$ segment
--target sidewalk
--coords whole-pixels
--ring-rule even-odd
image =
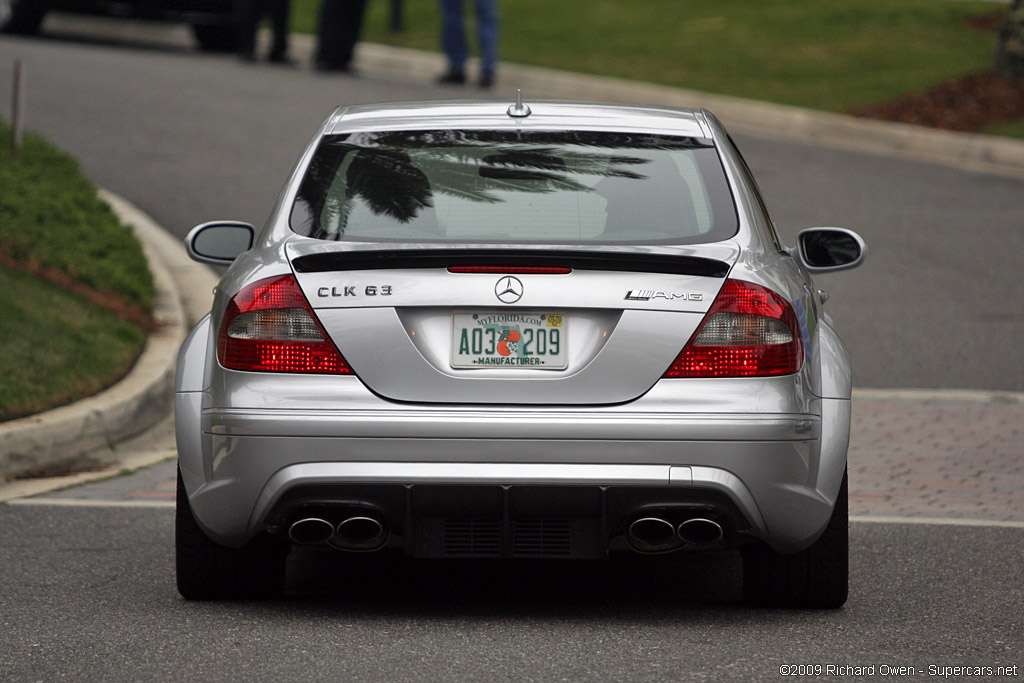
[[[1024,395],[1004,392],[909,391],[855,390],[849,455],[850,509],[854,516],[988,520],[1024,523]]]
[[[849,457],[851,516],[864,521],[982,524],[1024,527],[1024,437],[1021,433],[1024,403],[977,397],[941,398],[941,392],[933,392],[936,398],[864,397],[876,392],[858,391],[853,404],[853,432]],[[176,465],[168,460],[130,477],[114,477],[87,487],[53,491],[54,481],[38,480],[0,487],[0,500],[38,494],[44,497],[16,500],[20,504],[129,506],[134,507],[173,507]],[[152,432],[157,438],[126,445],[123,453],[132,455],[127,467],[174,457],[172,424],[167,420]]]

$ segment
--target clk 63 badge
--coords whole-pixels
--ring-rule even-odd
[[[389,296],[393,294],[393,287],[390,285],[369,285],[364,287],[344,285],[346,286],[322,287],[317,290],[317,296],[321,298],[345,297],[362,295],[367,296]]]

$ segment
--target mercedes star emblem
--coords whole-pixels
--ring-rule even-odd
[[[514,277],[504,277],[498,281],[495,287],[495,294],[500,301],[506,304],[510,304],[515,303],[520,300],[524,292],[524,287],[521,281]]]

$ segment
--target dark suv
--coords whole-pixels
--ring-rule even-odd
[[[58,11],[114,17],[177,22],[191,25],[201,49],[218,51],[230,51],[236,48],[238,33],[234,0],[0,0],[0,32],[21,34],[34,34],[38,32],[45,14],[50,11]]]

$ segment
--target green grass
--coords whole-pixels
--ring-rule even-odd
[[[0,373],[0,422],[35,413],[98,392],[128,372],[145,344],[146,334],[142,329],[119,318],[110,311],[93,305],[27,273],[0,267]]]
[[[10,130],[5,121],[0,121],[0,250],[16,260],[65,273],[78,282],[98,291],[112,295],[147,312],[152,306],[153,284],[141,247],[128,228],[122,226],[109,207],[96,197],[96,189],[81,172],[77,162],[36,135],[25,135],[17,160],[12,158],[9,142]]]
[[[68,276],[73,281],[148,313],[152,305],[153,281],[139,243],[97,196],[94,186],[84,177],[75,161],[35,135],[26,135],[17,158],[11,156],[9,126],[0,120],[0,253],[16,262],[17,266],[0,268],[0,422],[27,415],[95,393],[124,376],[144,348],[146,331],[117,317],[114,313],[31,275],[24,268],[31,265]]]
[[[989,2],[941,2],[937,0],[647,0],[564,0],[558,3],[539,3],[534,0],[500,0],[501,22],[500,57],[505,61],[608,75],[825,110],[841,111],[923,89],[954,76],[990,67],[996,36],[968,27],[967,18],[996,11],[1003,6]],[[395,35],[387,32],[390,2],[370,3],[364,34],[364,40],[438,51],[438,0],[404,0],[406,32]],[[293,0],[293,21],[297,30],[315,32],[318,0]]]
[[[990,125],[982,129],[981,133],[1024,139],[1024,118],[1013,120]]]

